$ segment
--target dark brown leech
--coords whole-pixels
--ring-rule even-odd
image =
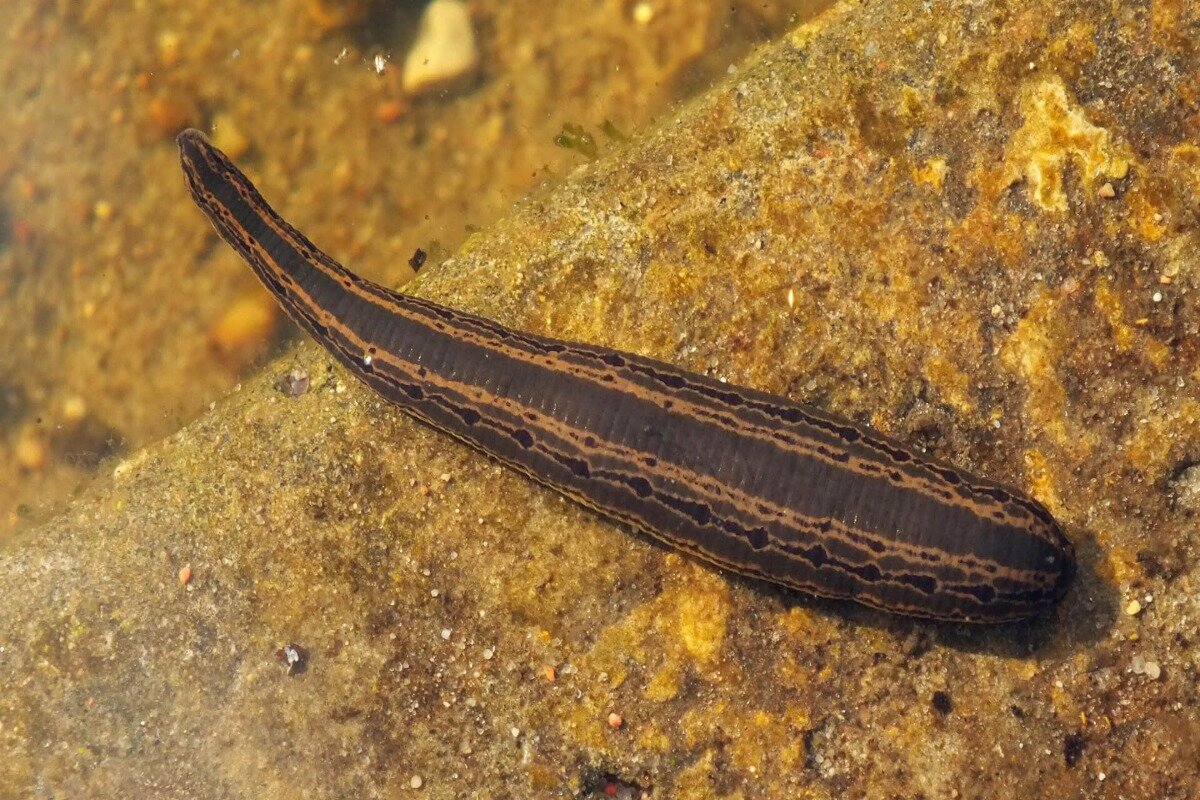
[[[1020,493],[919,455],[905,446],[848,420],[754,390],[734,386],[635,355],[535,336],[370,283],[347,271],[279,217],[242,173],[198,131],[180,134],[181,162],[194,198],[225,240],[241,254],[289,313],[361,379],[406,412],[610,517],[624,521],[677,548],[734,571],[826,597],[851,599],[886,611],[940,619],[995,622],[1031,617],[1053,606],[1065,593],[1074,570],[1074,550],[1044,507]]]

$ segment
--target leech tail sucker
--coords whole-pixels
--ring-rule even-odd
[[[755,390],[724,383],[637,355],[530,334],[366,281],[343,268],[273,211],[246,176],[201,134],[191,129],[179,135],[181,162],[192,195],[223,239],[238,251],[290,315],[359,378],[409,414],[613,519],[625,522],[685,552],[730,570],[823,597],[847,599],[895,613],[946,620],[1001,622],[1043,615],[1066,594],[1076,567],[1072,546],[1046,508],[1022,493],[935,460],[850,420]]]

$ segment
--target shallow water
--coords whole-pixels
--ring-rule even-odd
[[[554,183],[595,154],[600,158],[657,117],[723,76],[755,47],[829,4],[828,0],[555,4],[477,0],[467,4],[479,58],[473,71],[453,83],[415,93],[405,88],[404,65],[426,4],[335,0],[288,0],[283,3],[5,2],[6,44],[0,54],[0,257],[0,509],[0,541],[53,515],[71,495],[145,445],[186,425],[299,335],[231,251],[223,248],[187,198],[178,170],[173,135],[186,126],[200,127],[236,156],[272,200],[308,235],[364,275],[399,286],[413,275],[409,262],[419,248],[433,266],[470,236],[503,216],[510,206]]]

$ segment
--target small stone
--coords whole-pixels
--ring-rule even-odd
[[[178,574],[178,581],[181,586],[187,586],[190,582],[192,578],[192,569],[189,564],[188,564],[181,568]]]
[[[486,660],[491,660],[494,656],[495,650],[491,647],[483,649],[483,658]]]
[[[1099,188],[1098,195],[1102,198],[1107,199],[1111,199],[1115,197],[1116,193],[1115,189],[1111,183],[1105,183]]]
[[[1145,672],[1146,664],[1144,658],[1140,655],[1135,655],[1131,660],[1130,668],[1133,673],[1139,675],[1143,674]]]
[[[252,361],[264,348],[268,337],[274,330],[278,316],[278,308],[269,296],[262,292],[256,292],[240,298],[233,303],[211,328],[208,336],[210,344],[231,366],[239,367]]]
[[[409,785],[413,790],[420,789],[423,785],[423,778],[419,775],[413,775],[410,779]]]
[[[297,643],[288,643],[276,651],[276,659],[285,666],[287,675],[294,676],[301,674],[306,671],[308,662],[308,650]]]
[[[225,114],[218,114],[213,121],[212,138],[213,144],[231,158],[236,159],[242,156],[249,150],[250,142],[237,125],[231,115]]]
[[[85,400],[76,394],[65,398],[62,405],[62,413],[64,420],[70,423],[76,423],[82,420],[87,414],[87,408]]]
[[[1145,675],[1151,680],[1158,680],[1161,675],[1161,666],[1156,662],[1145,662]]]
[[[160,61],[164,67],[169,68],[176,66],[179,63],[181,55],[181,40],[178,34],[173,31],[163,31],[158,38],[158,45]]]
[[[1142,610],[1142,605],[1136,598],[1127,604],[1125,608],[1125,613],[1130,616],[1137,616]]]
[[[607,718],[607,722],[610,728],[619,729],[623,726],[623,719],[621,715],[615,712],[611,712]]]
[[[479,56],[468,6],[461,0],[433,0],[424,11],[416,39],[405,60],[402,84],[406,92],[414,94],[466,84],[474,75],[478,66]]]
[[[47,459],[47,449],[44,439],[31,429],[26,429],[18,440],[15,450],[16,461],[20,468],[30,471],[40,470],[44,467]]]
[[[416,248],[408,263],[415,273],[426,263],[427,254],[422,248]]]
[[[162,97],[157,97],[150,100],[147,107],[147,114],[149,125],[154,132],[164,137],[173,137],[191,124],[191,115],[182,105],[173,100]]]
[[[393,123],[399,120],[404,115],[407,110],[407,105],[398,101],[385,101],[380,103],[376,106],[375,113],[376,118],[381,122],[386,123]]]
[[[452,634],[452,630],[448,628],[441,629],[441,638],[444,640],[449,640]]]
[[[274,388],[288,397],[297,397],[307,392],[311,384],[310,376],[306,371],[299,369],[293,369],[287,373],[274,383]]]

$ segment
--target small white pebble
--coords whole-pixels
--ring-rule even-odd
[[[86,416],[87,410],[85,399],[77,395],[72,395],[63,400],[62,413],[65,419],[71,422],[78,422]]]
[[[520,737],[520,729],[516,727],[511,727],[511,735],[515,738]]]
[[[431,590],[430,591],[430,596],[434,598],[437,598],[441,592],[437,589],[433,589]]]
[[[1150,661],[1152,662],[1146,662],[1145,667],[1145,675],[1151,680],[1158,680],[1161,675],[1161,666],[1156,662]]]
[[[435,0],[425,5],[415,38],[404,62],[402,84],[408,94],[418,94],[463,83],[475,73],[480,60],[480,50],[475,40],[474,27],[469,4],[463,0]]]
[[[494,649],[489,647],[483,650],[483,658],[486,660],[491,660],[494,655]]]
[[[423,778],[419,775],[413,775],[410,780],[409,784],[412,789],[420,789],[423,784]]]
[[[1131,661],[1131,671],[1135,674],[1139,675],[1145,673],[1146,665],[1144,658],[1140,655],[1135,655]]]
[[[452,631],[450,628],[444,628],[441,632],[441,636],[444,640],[448,640],[450,638]]]
[[[1097,775],[1097,779],[1100,781],[1104,781],[1106,777],[1105,773],[1100,771]]]
[[[1159,303],[1162,301],[1163,297],[1162,293],[1155,291],[1152,296],[1152,301],[1155,303]]]

